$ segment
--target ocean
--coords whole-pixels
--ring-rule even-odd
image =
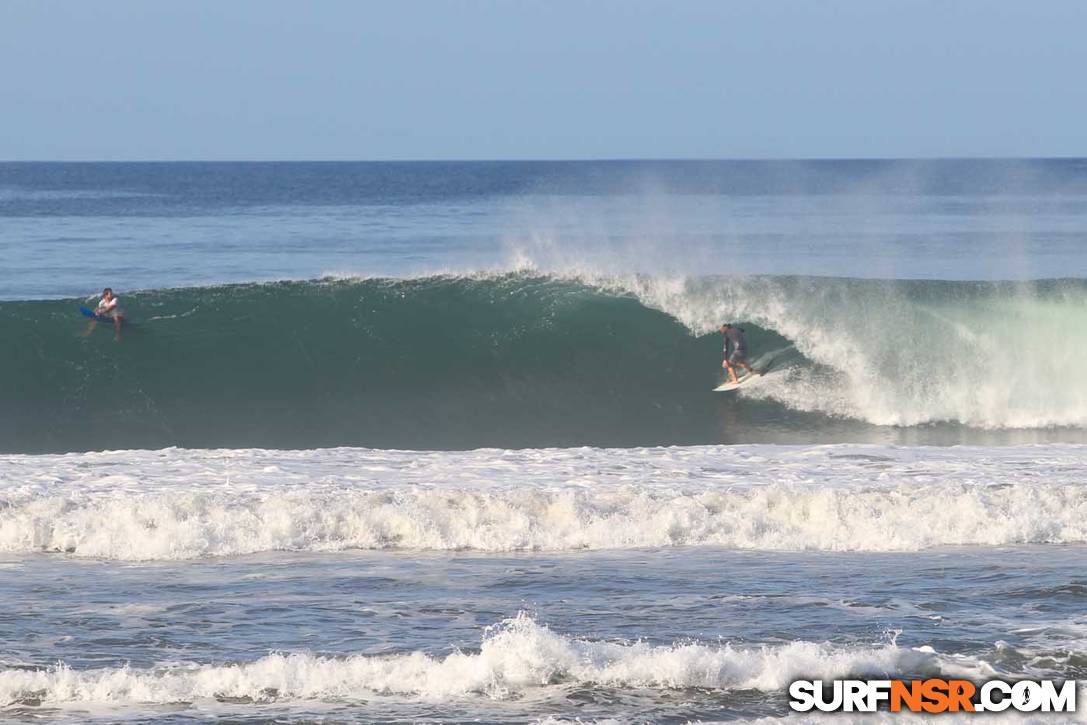
[[[1087,385],[1079,369],[1087,354],[1087,160],[258,163],[0,163],[0,679],[0,718],[16,721],[445,722],[813,722],[788,710],[791,680],[857,676],[1087,679]],[[730,394],[710,392],[722,380],[720,323],[740,324],[763,377]],[[119,334],[78,314],[107,285],[117,292],[128,317]],[[861,721],[911,720],[884,713]]]

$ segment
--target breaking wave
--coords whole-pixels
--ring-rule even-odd
[[[1080,441],[1087,426],[1087,379],[1079,370],[1087,351],[1087,285],[1083,282],[923,282],[772,277],[667,279],[643,276],[588,279],[515,273],[498,275],[269,283],[143,292],[124,296],[133,324],[118,344],[102,329],[84,338],[76,301],[0,302],[0,337],[15,342],[0,362],[0,450],[30,452],[171,446],[301,448],[346,445],[422,449],[482,447],[618,446],[784,441],[798,431],[809,440],[889,440],[887,430],[924,431],[936,426],[990,432],[1032,430]],[[713,331],[723,319],[744,324],[754,353],[774,372],[736,395],[710,394],[720,377],[720,341]]]
[[[849,648],[809,642],[749,647],[692,642],[663,645],[593,641],[560,635],[523,614],[488,630],[477,652],[454,652],[442,657],[419,651],[390,655],[319,656],[307,653],[274,653],[251,662],[222,665],[177,665],[146,669],[118,668],[75,670],[63,665],[47,669],[0,669],[0,704],[57,705],[71,703],[97,703],[114,705],[190,703],[204,699],[264,703],[285,700],[353,700],[375,696],[420,696],[439,700],[472,697],[506,699],[537,691],[559,691],[572,685],[621,688],[744,690],[777,691],[798,677],[841,678],[852,675],[884,676],[890,673],[975,675],[993,671],[987,664],[970,658],[941,656],[929,648],[903,648],[894,644]]]

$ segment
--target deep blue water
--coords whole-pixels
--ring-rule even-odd
[[[1087,275],[1079,246],[1087,205],[1087,162],[1079,160],[1028,160],[1024,161],[662,162],[239,163],[0,164],[0,256],[5,260],[0,299],[31,299],[88,294],[107,284],[124,289],[341,275],[410,275],[433,271],[467,271],[535,264],[545,270],[795,274],[892,278],[1013,279]]]

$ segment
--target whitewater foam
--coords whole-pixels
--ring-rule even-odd
[[[487,631],[478,652],[456,651],[442,657],[419,651],[390,655],[321,656],[308,653],[273,653],[251,662],[226,665],[178,664],[140,670],[130,667],[76,670],[62,664],[48,669],[0,669],[0,704],[33,702],[38,704],[99,703],[114,705],[188,703],[204,699],[267,702],[286,700],[355,700],[373,695],[422,697],[437,700],[470,697],[505,699],[536,691],[562,690],[571,685],[623,688],[744,690],[777,691],[801,676],[828,678],[899,673],[966,676],[993,675],[997,671],[979,659],[938,655],[930,647],[904,648],[891,643],[875,646],[843,647],[809,641],[750,647],[692,642],[663,645],[594,641],[558,634],[523,613]]]
[[[481,450],[466,452],[422,452],[349,449],[306,451],[227,450],[201,451],[176,449],[0,458],[0,552],[56,551],[117,560],[172,560],[284,550],[398,549],[499,551],[612,549],[707,545],[756,550],[905,551],[934,547],[1081,543],[1087,541],[1087,458],[1083,446],[1045,446],[1014,448],[903,448],[868,446],[747,446],[634,449]]]
[[[713,333],[724,320],[756,325],[787,338],[812,365],[794,366],[790,375],[744,391],[744,396],[775,400],[795,410],[820,412],[881,425],[913,426],[937,422],[952,422],[985,429],[1020,429],[1087,426],[1087,379],[1081,374],[1080,362],[1087,354],[1087,290],[1080,281],[1018,282],[913,282],[800,277],[660,277],[644,275],[617,277],[575,273],[577,280],[633,295],[642,303],[672,315],[696,335]]]

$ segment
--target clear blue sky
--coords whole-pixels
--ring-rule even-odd
[[[0,159],[463,159],[490,158],[757,158],[1087,155],[1087,3],[1082,0],[581,0],[426,1],[396,0],[1,0],[0,10]]]

